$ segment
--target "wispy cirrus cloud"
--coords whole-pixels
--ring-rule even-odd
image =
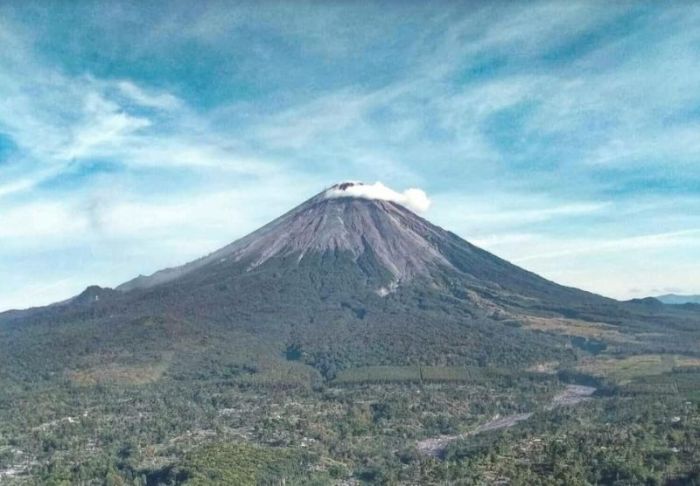
[[[116,85],[120,92],[141,106],[157,109],[170,111],[179,109],[183,107],[182,101],[173,94],[165,92],[150,91],[143,88],[128,80],[116,81]]]
[[[689,245],[700,246],[700,228],[684,230],[640,235],[630,237],[600,241],[592,240],[579,241],[572,244],[558,245],[557,250],[541,253],[536,253],[518,258],[517,263],[523,264],[530,261],[548,259],[557,259],[585,254],[597,254],[609,252],[620,252],[649,249],[667,248],[671,246]]]

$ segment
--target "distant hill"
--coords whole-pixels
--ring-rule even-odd
[[[658,300],[666,304],[678,305],[685,304],[700,304],[700,295],[687,295],[669,294],[664,295],[655,297]]]

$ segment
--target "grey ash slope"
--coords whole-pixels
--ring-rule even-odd
[[[305,258],[313,260],[314,255],[335,254],[343,253],[355,263],[370,257],[376,264],[373,273],[385,275],[382,287],[376,289],[380,294],[419,279],[424,285],[427,280],[434,286],[448,287],[458,281],[484,291],[512,293],[514,298],[556,300],[560,298],[604,303],[610,301],[598,296],[555,284],[505,261],[432,224],[401,205],[391,201],[353,197],[327,197],[328,191],[340,191],[357,183],[343,183],[331,187],[256,231],[205,257],[178,267],[163,270],[147,277],[141,276],[118,287],[122,291],[146,289],[179,279],[196,272],[214,271],[215,267],[225,267],[234,272],[249,272],[273,260],[290,259],[303,266]]]
[[[324,191],[282,216],[245,237],[205,257],[176,268],[162,270],[148,277],[141,276],[118,287],[122,291],[147,288],[170,281],[212,264],[231,262],[246,262],[248,271],[274,258],[294,256],[300,263],[306,255],[345,252],[357,261],[366,251],[371,251],[382,266],[398,281],[407,280],[418,275],[430,275],[431,268],[451,266],[433,242],[444,236],[444,232],[394,202],[349,197],[327,198]]]

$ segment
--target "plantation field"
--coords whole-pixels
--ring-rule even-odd
[[[509,375],[513,373],[495,368],[463,367],[451,366],[440,367],[435,366],[370,366],[346,369],[339,372],[333,383],[338,385],[382,383],[435,383],[446,382],[481,383],[490,378],[496,378],[505,374]]]
[[[596,376],[605,377],[620,384],[625,384],[637,378],[664,374],[672,371],[677,368],[685,368],[700,367],[700,359],[696,358],[677,355],[646,354],[644,355],[635,355],[622,358],[604,357],[598,357],[590,359],[577,366],[578,371]]]
[[[572,319],[562,318],[549,318],[528,316],[523,319],[525,327],[533,330],[581,337],[589,339],[597,339],[613,343],[628,342],[635,340],[628,334],[622,333],[611,325],[600,322],[590,322]]]

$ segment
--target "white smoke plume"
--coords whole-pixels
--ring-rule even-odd
[[[415,212],[422,213],[428,210],[431,202],[424,190],[416,188],[409,188],[402,192],[398,192],[386,186],[379,182],[372,184],[366,184],[359,182],[347,182],[337,184],[326,191],[325,195],[327,198],[350,197],[391,201],[402,205]]]

